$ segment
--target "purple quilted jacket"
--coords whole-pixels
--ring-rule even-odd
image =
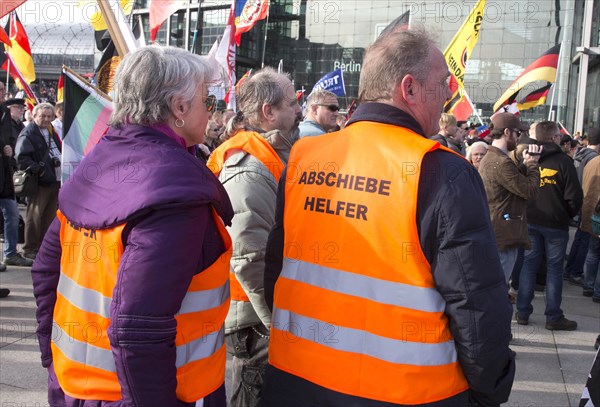
[[[175,339],[176,325],[175,316],[194,274],[209,267],[225,250],[210,210],[215,209],[228,226],[234,213],[226,192],[207,167],[188,152],[182,139],[166,126],[146,127],[128,124],[120,129],[112,128],[84,160],[60,192],[59,208],[69,221],[81,227],[100,229],[109,228],[127,222],[123,235],[125,249],[119,269],[119,276],[110,309],[111,325],[108,333],[123,397],[120,401],[76,400],[64,394],[54,374],[50,344],[52,321],[60,272],[60,223],[55,219],[48,231],[32,269],[34,292],[37,304],[38,336],[42,357],[42,365],[49,370],[49,402],[51,406],[104,407],[141,407],[194,406],[176,399]],[[224,386],[204,398],[204,406],[225,406]]]

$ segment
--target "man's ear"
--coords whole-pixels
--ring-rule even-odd
[[[273,106],[269,104],[263,104],[262,107],[262,113],[265,119],[268,121],[272,120],[273,116]]]
[[[408,74],[402,78],[401,82],[397,85],[396,91],[400,93],[403,99],[409,104],[413,104],[417,102],[417,92],[419,84],[412,75]]]

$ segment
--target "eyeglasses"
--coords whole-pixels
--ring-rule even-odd
[[[217,100],[215,96],[213,95],[208,95],[204,102],[207,110],[209,112],[213,112],[216,106],[217,102]]]
[[[513,132],[517,134],[517,137],[520,137],[521,136],[523,132],[520,130],[516,129],[512,129],[511,132]]]
[[[315,104],[318,106],[326,107],[328,110],[332,112],[336,112],[340,110],[339,106],[334,104],[327,104],[329,105],[323,104]]]

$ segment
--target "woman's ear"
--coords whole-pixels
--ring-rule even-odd
[[[175,97],[172,101],[172,108],[171,108],[173,116],[177,118],[181,118],[187,114],[190,108],[190,102],[184,100],[183,98],[179,97]]]

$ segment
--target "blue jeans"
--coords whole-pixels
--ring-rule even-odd
[[[558,321],[563,315],[561,308],[563,281],[563,266],[569,235],[567,230],[555,229],[537,225],[528,225],[528,230],[531,241],[531,250],[526,251],[523,267],[521,274],[517,302],[517,311],[520,317],[528,318],[533,311],[532,301],[534,297],[534,292],[536,280],[536,273],[540,266],[545,251],[547,266],[546,289],[546,306],[545,313],[547,321],[552,322]]]
[[[593,291],[593,298],[600,299],[600,238],[590,235],[589,246],[585,264],[585,271],[584,290],[589,291]]]
[[[588,247],[590,235],[578,228],[575,234],[571,249],[567,258],[567,263],[565,269],[565,275],[572,277],[582,275],[587,252],[588,252]]]
[[[513,271],[515,265],[517,260],[518,254],[518,248],[512,248],[504,251],[499,251],[499,255],[501,263],[507,284]]]
[[[16,200],[14,199],[0,199],[0,208],[2,212],[4,220],[4,254],[5,258],[15,256],[17,252],[19,218],[19,212]]]

